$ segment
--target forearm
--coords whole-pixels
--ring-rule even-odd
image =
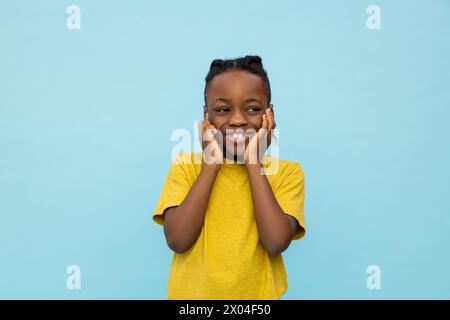
[[[248,165],[247,169],[249,176],[255,218],[260,238],[262,243],[271,255],[275,255],[284,251],[289,245],[292,239],[292,231],[290,223],[287,216],[279,205],[274,195],[266,175],[261,175],[259,171],[261,167],[260,165]]]
[[[164,231],[169,247],[176,252],[181,253],[187,251],[197,239],[201,231],[204,221],[206,211],[211,191],[218,171],[213,167],[204,164],[200,173],[183,202],[177,207],[168,210],[165,215],[164,224]]]

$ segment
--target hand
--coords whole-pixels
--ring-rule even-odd
[[[273,113],[270,108],[266,108],[265,112],[262,116],[262,126],[257,133],[252,136],[245,150],[244,159],[246,166],[254,164],[261,165],[263,157],[266,151],[269,147],[271,142],[271,137],[273,130],[276,126],[274,118]]]
[[[199,121],[198,128],[200,143],[202,146],[204,159],[207,165],[213,167],[218,170],[223,162],[223,152],[222,148],[217,141],[216,137],[219,138],[220,134],[213,124],[210,123],[208,119],[208,112],[206,112],[205,117],[203,121]]]

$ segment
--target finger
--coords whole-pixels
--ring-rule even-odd
[[[215,126],[214,125],[210,123],[211,124],[209,124],[212,131],[215,136],[217,134],[217,130]]]
[[[202,120],[199,120],[198,123],[198,133],[200,141],[202,141],[202,137],[204,128],[204,124]]]
[[[274,129],[274,122],[273,113],[272,113],[270,108],[267,108],[269,109],[265,109],[267,110],[268,126],[268,134],[270,135],[272,132],[273,127]]]
[[[262,128],[266,130],[267,130],[268,126],[267,114],[263,114]]]
[[[274,117],[272,112],[270,108],[268,108],[267,111],[268,115],[269,129],[273,129],[274,127]]]
[[[272,128],[273,130],[276,126],[275,116],[272,109],[271,108],[271,112],[273,124],[273,128]]]
[[[273,122],[272,119],[272,115],[270,111],[270,108],[267,108],[266,110],[266,114],[268,125],[268,130],[270,130],[272,126]]]
[[[205,130],[207,133],[207,138],[209,142],[213,142],[216,138],[217,133],[218,131],[215,127],[214,125],[210,124],[206,124],[206,126]]]
[[[267,140],[267,148],[268,146],[268,149],[271,144],[271,140],[273,133],[274,129],[276,125],[273,112],[272,113],[272,109],[270,109],[272,123],[271,128],[268,135]]]
[[[205,120],[204,118],[205,123],[210,124],[208,110],[205,114]]]
[[[204,131],[205,137],[208,142],[211,142],[212,138],[211,129],[209,126],[210,125],[205,124],[205,128]]]
[[[205,131],[205,125],[204,121],[201,121],[201,119],[198,123],[198,130],[200,143],[202,147],[203,151],[204,150],[207,144],[208,139],[206,134]]]

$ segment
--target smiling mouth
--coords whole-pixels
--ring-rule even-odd
[[[249,134],[243,130],[234,130],[236,131],[227,130],[226,139],[231,142],[237,143],[244,142],[248,137],[249,139]]]
[[[242,133],[231,133],[233,134],[229,134],[228,133],[227,138],[234,140],[241,140],[245,138],[245,135]]]

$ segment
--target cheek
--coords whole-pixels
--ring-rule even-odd
[[[214,115],[214,113],[210,112],[209,115],[209,119],[207,119],[211,122],[210,123],[216,126],[220,122],[220,118]]]
[[[258,131],[261,127],[262,129],[262,114],[258,116],[257,119],[253,119],[252,122],[252,127],[253,127]]]
[[[215,117],[210,121],[215,127],[216,128],[220,130],[224,127],[228,127],[226,125],[227,121],[226,121],[225,117]]]

